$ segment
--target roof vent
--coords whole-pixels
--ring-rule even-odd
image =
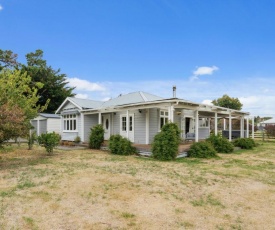
[[[176,98],[176,86],[174,84],[173,89],[173,98]]]

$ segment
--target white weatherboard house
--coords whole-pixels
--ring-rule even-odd
[[[264,127],[268,125],[275,125],[275,118],[271,118],[271,119],[266,120],[262,122],[260,122],[260,126],[261,125]]]
[[[55,132],[59,134],[61,134],[61,118],[59,115],[53,114],[43,113],[39,113],[39,115],[31,121],[32,126],[34,127],[34,131],[35,131],[37,135],[41,135],[42,133],[51,132]]]
[[[215,124],[214,131],[217,135],[218,131],[217,126],[218,118],[227,118],[229,123],[229,135],[232,131],[232,119],[239,119],[241,127],[241,137],[244,137],[244,119],[248,119],[249,113],[211,105],[201,104],[181,99],[175,97],[175,90],[174,97],[165,99],[145,92],[135,92],[119,96],[108,101],[98,101],[68,97],[55,112],[62,116],[61,129],[62,140],[66,140],[73,141],[78,135],[82,142],[88,142],[91,127],[98,124],[102,124],[105,130],[104,140],[108,140],[112,134],[119,134],[127,138],[132,142],[136,144],[151,144],[155,135],[160,131],[162,126],[169,121],[177,123],[182,132],[182,139],[186,139],[186,134],[193,134],[195,141],[207,138],[210,134],[210,117]],[[231,141],[231,134],[229,138]]]

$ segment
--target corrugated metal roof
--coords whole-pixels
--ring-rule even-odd
[[[103,102],[99,101],[92,100],[88,99],[83,99],[70,97],[68,98],[83,109],[93,109],[100,108],[102,106]]]
[[[271,118],[271,119],[266,120],[260,123],[267,124],[271,124],[275,123],[275,118]]]
[[[39,113],[39,115],[44,117],[47,118],[60,118],[60,116],[55,114],[41,113]]]
[[[148,93],[142,92],[134,92],[132,93],[131,93],[119,96],[117,98],[111,99],[110,100],[103,103],[102,108],[113,107],[120,105],[124,105],[129,104],[139,103],[158,100],[164,99],[162,98]]]

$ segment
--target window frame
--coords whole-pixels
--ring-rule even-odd
[[[169,122],[169,115],[168,110],[160,110],[159,115],[159,129],[160,131],[162,127]]]
[[[75,114],[65,114],[67,115],[62,115],[63,125],[63,132],[76,132],[78,131],[77,122],[77,115]]]

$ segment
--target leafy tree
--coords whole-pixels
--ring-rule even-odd
[[[19,70],[2,70],[0,73],[0,93],[1,91],[0,100],[0,105],[9,104],[10,106],[14,106],[18,105],[22,109],[27,120],[31,120],[36,116],[39,111],[43,111],[45,108],[45,106],[35,106],[39,98],[38,94],[38,90],[44,85],[40,83],[36,83],[31,86],[30,87],[31,79],[27,74],[28,73],[23,73]]]
[[[43,87],[41,83],[37,83],[32,87],[30,87],[31,78],[25,73],[23,74],[18,70],[6,70],[8,69],[0,71],[0,93],[1,129],[1,137],[0,143],[9,139],[19,137],[26,136],[30,127],[30,120],[37,116],[38,111],[43,111],[44,107],[35,107],[38,100],[37,92],[39,87]]]
[[[17,61],[17,54],[14,53],[10,50],[1,50],[0,48],[0,72],[2,69],[9,68],[14,68],[19,66],[19,63]]]
[[[24,73],[31,77],[31,81],[29,84],[30,87],[34,87],[39,82],[43,84],[43,87],[38,90],[39,99],[36,104],[38,106],[45,106],[50,99],[51,102],[45,110],[45,112],[54,113],[61,104],[66,98],[75,95],[73,92],[74,88],[67,86],[68,82],[66,80],[66,74],[60,73],[60,69],[55,70],[47,64],[47,61],[43,59],[43,50],[38,50],[26,54],[26,64],[19,63],[17,60],[18,55],[14,53],[10,50],[0,50],[0,71],[9,69],[16,70],[20,70]]]
[[[212,102],[214,105],[223,107],[237,110],[241,110],[243,105],[239,100],[238,98],[230,97],[229,96],[225,94],[226,95],[224,95],[220,98],[213,100]]]
[[[0,112],[1,110],[0,119],[0,145],[1,147],[4,142],[17,137],[21,134],[27,131],[24,121],[25,121],[24,111],[17,105],[11,105],[7,103],[6,104],[0,105]]]
[[[32,84],[36,84],[37,82],[41,82],[44,86],[38,90],[39,99],[36,105],[45,105],[48,99],[50,102],[45,112],[52,113],[56,111],[56,110],[66,98],[75,95],[75,94],[71,92],[75,89],[67,86],[68,82],[66,80],[66,74],[59,73],[61,69],[55,70],[50,66],[48,66],[46,60],[43,59],[43,50],[37,50],[34,52],[28,53],[26,56],[27,61],[27,65],[22,65],[22,70],[30,76],[32,80]]]

